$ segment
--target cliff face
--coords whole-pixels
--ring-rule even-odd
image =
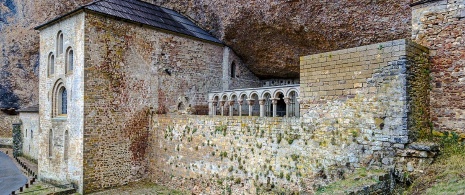
[[[229,45],[245,62],[254,73],[263,78],[279,77],[286,78],[297,78],[299,74],[299,56],[379,42],[393,39],[406,38],[410,36],[410,16],[411,11],[408,5],[409,1],[383,0],[363,0],[359,1],[347,0],[304,1],[290,0],[285,1],[271,0],[223,1],[205,0],[172,1],[164,0],[145,0],[148,2],[174,9],[195,20],[202,27],[206,29]],[[0,108],[20,107],[37,103],[38,91],[38,61],[39,41],[38,32],[32,29],[38,25],[92,1],[93,0],[43,0],[31,1],[9,0],[0,0]]]

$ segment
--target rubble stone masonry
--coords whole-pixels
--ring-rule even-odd
[[[112,18],[94,14],[86,14],[85,51],[84,134],[84,192],[89,192],[126,184],[131,181],[142,179],[147,174],[148,146],[150,118],[148,114],[152,111],[161,114],[167,113],[176,114],[196,113],[201,109],[205,109],[204,113],[208,115],[208,106],[207,93],[214,90],[221,90],[223,78],[232,79],[226,83],[236,87],[258,86],[260,84],[255,76],[243,66],[242,62],[228,49],[223,45],[204,41],[131,23],[119,21]],[[231,64],[236,63],[238,77],[234,78],[228,76],[231,68],[222,64]]]
[[[431,106],[432,120],[434,124],[434,129],[442,131],[453,131],[461,133],[465,133],[465,95],[464,91],[465,87],[465,0],[440,0],[413,6],[412,25],[412,39],[416,42],[430,49],[431,65],[431,81],[432,89],[430,98],[431,100]]]
[[[5,113],[0,111],[0,138],[12,138],[12,127],[13,123],[17,122],[19,118],[17,115],[9,115]]]
[[[428,103],[429,77],[428,49],[403,39],[371,45],[303,57],[301,57],[301,95],[302,101],[300,118],[229,117],[153,115],[149,142],[150,178],[158,183],[199,193],[218,194],[230,191],[234,194],[247,193],[254,194],[264,190],[274,190],[285,189],[289,192],[299,192],[314,193],[317,188],[327,182],[339,179],[346,173],[350,173],[354,168],[365,167],[376,169],[390,169],[395,167],[394,158],[397,150],[401,151],[418,136],[429,132],[428,124],[429,118]]]

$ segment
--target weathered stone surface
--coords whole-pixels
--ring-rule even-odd
[[[465,132],[465,98],[463,91],[465,88],[465,47],[462,46],[465,44],[465,19],[461,14],[465,11],[464,0],[451,1],[442,0],[420,5],[413,7],[413,26],[412,39],[416,42],[431,49],[431,82],[432,89],[430,98],[431,100],[431,106],[432,120],[434,124],[434,129],[441,131],[453,131],[463,133]]]
[[[13,123],[18,122],[18,115],[10,115],[0,111],[0,138],[12,138],[12,127]]]
[[[411,11],[407,1],[371,1],[367,0],[357,1],[344,0],[339,1],[233,1],[235,2],[208,0],[200,1],[196,0],[184,1],[150,0],[151,2],[175,9],[191,17],[204,27],[223,40],[237,52],[254,73],[262,77],[292,77],[297,78],[299,74],[299,57],[301,56],[380,42],[402,38],[409,36]]]
[[[299,56],[378,42],[410,36],[410,9],[407,1],[397,1],[393,0],[383,1],[351,1],[347,0],[330,2],[326,1],[261,1],[238,1],[230,2],[209,0],[205,1],[183,1],[147,0],[156,4],[173,8],[196,20],[199,24],[230,45],[252,70],[256,74],[263,77],[298,77],[299,69],[298,64]],[[2,97],[2,88],[9,93],[9,97],[16,99],[17,106],[22,107],[38,103],[38,89],[39,43],[38,32],[33,30],[34,27],[92,1],[90,0],[51,0],[29,1],[8,0],[0,2],[0,71],[0,105],[9,105],[9,101]]]
[[[432,143],[412,143],[407,147],[410,149],[421,151],[426,151],[435,152],[439,151],[439,147],[437,143],[430,142]]]

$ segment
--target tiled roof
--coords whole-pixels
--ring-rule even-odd
[[[119,18],[165,30],[186,35],[197,38],[213,42],[222,44],[222,42],[199,27],[186,17],[180,14],[175,11],[138,0],[100,0],[81,7],[76,10],[35,28],[39,29],[81,9],[89,10],[103,14]]]

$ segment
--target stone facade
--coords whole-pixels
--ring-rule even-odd
[[[431,81],[432,89],[430,98],[431,102],[432,121],[436,130],[445,131],[455,131],[461,133],[465,133],[465,96],[463,90],[465,87],[465,49],[463,46],[465,43],[465,1],[461,0],[440,0],[420,4],[413,7],[412,22],[412,39],[416,42],[429,48],[431,52]]]
[[[18,121],[18,116],[16,115],[11,115],[0,111],[0,138],[12,138],[12,127],[13,123]]]
[[[97,15],[87,14],[85,38],[86,46],[85,64],[84,133],[84,192],[94,191],[99,189],[122,185],[135,180],[143,178],[146,173],[148,128],[150,123],[147,113],[153,109],[158,113],[174,113],[195,112],[197,108],[206,108],[208,113],[207,92],[222,89],[221,81],[229,72],[229,66],[223,68],[223,64],[230,64],[230,58],[236,63],[240,77],[233,81],[237,85],[243,85],[249,82],[257,83],[254,76],[242,68],[240,61],[231,56],[231,51],[222,45],[196,40],[186,37],[118,21],[110,18]],[[108,158],[99,158],[104,155]]]
[[[39,113],[37,112],[21,112],[19,116],[21,123],[22,141],[22,155],[24,155],[32,159],[37,160],[38,158],[38,149],[39,143],[37,140],[39,133]]]
[[[40,31],[40,68],[39,73],[40,77],[39,81],[39,120],[40,126],[37,138],[39,143],[38,152],[39,179],[57,184],[73,184],[77,187],[82,188],[83,166],[83,156],[84,104],[84,25],[85,13],[80,13],[60,21]],[[55,93],[57,86],[65,87],[67,91],[67,114],[56,115],[58,95]],[[65,56],[67,48],[73,48],[74,58],[73,71],[66,71],[65,62],[66,58]],[[57,37],[60,31],[63,33],[63,45],[64,53],[58,54],[57,49]],[[50,74],[49,61],[51,53],[54,57],[54,73]],[[66,132],[68,132],[68,142],[66,142]]]

